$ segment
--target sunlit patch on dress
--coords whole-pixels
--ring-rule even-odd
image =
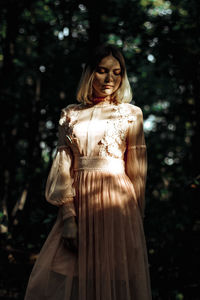
[[[100,145],[99,154],[101,157],[111,156],[115,158],[122,158],[124,152],[126,148],[126,140],[129,123],[132,122],[136,121],[136,116],[131,115],[130,112],[127,107],[123,104],[121,104],[121,105],[113,107],[113,112],[109,120],[107,120],[107,123],[104,136],[99,142],[98,145]]]

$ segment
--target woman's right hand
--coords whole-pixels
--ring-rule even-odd
[[[77,224],[76,219],[75,217],[70,217],[64,220],[64,222],[62,236],[63,242],[65,247],[66,247],[70,250],[74,252],[77,252],[78,250],[78,228]]]

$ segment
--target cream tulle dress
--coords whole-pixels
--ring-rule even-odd
[[[41,251],[32,271],[27,288],[25,300],[151,300],[151,295],[148,262],[143,226],[144,201],[146,172],[146,149],[143,131],[143,118],[141,109],[137,106],[125,103],[117,104],[106,102],[102,102],[92,105],[76,104],[70,105],[62,110],[59,126],[59,140],[56,154],[46,184],[46,197],[47,201],[60,207],[56,222]],[[71,216],[76,216],[78,223],[79,247],[78,253],[74,253],[63,246],[62,236],[63,220]]]

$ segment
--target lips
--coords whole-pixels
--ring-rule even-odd
[[[113,86],[111,85],[104,85],[103,88],[113,88]]]

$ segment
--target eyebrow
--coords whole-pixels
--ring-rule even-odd
[[[99,65],[96,67],[101,68],[108,70],[109,69],[103,66]],[[113,70],[121,70],[121,68],[116,68]]]

